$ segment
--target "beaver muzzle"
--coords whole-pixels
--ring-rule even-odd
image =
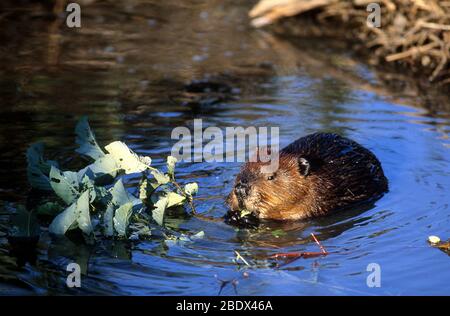
[[[242,208],[244,207],[244,201],[247,196],[248,196],[250,187],[249,186],[248,182],[244,181],[239,181],[235,186],[234,190],[239,204],[239,207]]]

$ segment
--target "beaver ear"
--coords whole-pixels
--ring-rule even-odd
[[[309,161],[305,158],[302,157],[298,159],[298,165],[300,174],[304,176],[305,177],[310,173],[311,169],[311,165]]]

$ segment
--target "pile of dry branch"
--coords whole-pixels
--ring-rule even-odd
[[[254,26],[259,27],[290,17],[313,16],[315,23],[323,29],[330,25],[334,25],[334,32],[344,33],[345,36],[362,44],[378,64],[389,63],[401,64],[416,73],[442,85],[450,85],[450,0],[445,1],[433,0],[261,0],[249,13]],[[378,3],[381,8],[381,27],[372,27],[366,23],[369,15],[367,7],[372,2]],[[302,27],[301,23],[298,27]]]

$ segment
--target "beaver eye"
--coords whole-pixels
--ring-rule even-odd
[[[267,178],[267,180],[273,180],[274,179],[274,175],[269,175]]]

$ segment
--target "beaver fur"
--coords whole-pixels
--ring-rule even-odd
[[[268,162],[248,162],[244,164],[236,178],[234,187],[227,199],[232,214],[245,210],[260,219],[277,220],[297,220],[325,215],[359,203],[373,201],[381,197],[388,189],[388,182],[385,176],[380,163],[373,153],[356,142],[333,133],[314,133],[297,140],[280,151],[278,171],[271,173],[263,173],[260,168]]]

